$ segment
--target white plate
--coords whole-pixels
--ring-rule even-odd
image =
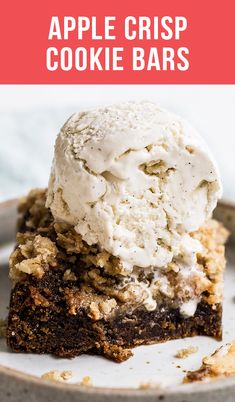
[[[142,346],[134,349],[134,356],[124,363],[118,364],[101,357],[85,355],[72,359],[61,359],[46,355],[20,354],[12,353],[6,346],[4,338],[0,340],[0,378],[0,401],[3,394],[6,401],[18,401],[19,392],[26,389],[32,396],[32,401],[43,401],[43,392],[47,392],[47,400],[53,400],[56,394],[56,400],[64,400],[63,391],[67,395],[66,400],[86,401],[89,394],[93,401],[102,401],[135,400],[139,398],[144,401],[160,400],[169,401],[196,401],[199,391],[201,401],[209,401],[213,393],[213,401],[221,401],[222,395],[226,395],[226,402],[235,400],[232,395],[235,390],[235,378],[230,378],[205,384],[182,385],[182,380],[185,374],[185,370],[194,370],[200,367],[203,356],[210,354],[222,344],[235,339],[235,304],[234,300],[235,294],[235,251],[231,245],[227,250],[228,261],[225,280],[225,293],[223,322],[224,328],[223,342],[218,342],[211,338],[205,337],[188,338],[150,346]],[[10,285],[7,275],[7,261],[9,253],[12,249],[13,244],[0,246],[0,318],[6,318],[10,291]],[[3,242],[4,237],[9,240],[13,234],[13,223],[16,218],[14,202],[9,205],[5,203],[0,210],[0,241]],[[41,375],[51,370],[69,370],[73,371],[73,377],[65,384],[48,384],[40,379]],[[235,220],[235,210],[233,206],[223,205],[217,211],[221,219],[225,220],[232,230]],[[176,351],[189,346],[197,346],[199,351],[185,359],[174,358]],[[79,382],[86,376],[90,376],[94,387],[80,387]],[[7,397],[5,385],[8,380],[13,390]],[[144,391],[139,389],[141,384],[150,384],[152,388]],[[27,401],[31,400],[27,395]],[[34,379],[28,376],[34,376]]]

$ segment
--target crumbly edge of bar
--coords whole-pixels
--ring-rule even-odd
[[[6,336],[7,320],[5,319],[1,319],[0,317],[0,338],[4,338]]]
[[[119,259],[104,251],[100,251],[96,245],[90,246],[82,240],[81,236],[70,225],[60,222],[55,222],[49,210],[45,207],[46,195],[46,190],[35,189],[30,192],[28,196],[22,199],[19,204],[19,212],[22,216],[19,223],[19,231],[17,235],[17,246],[10,258],[10,276],[14,283],[26,280],[28,274],[40,279],[48,269],[62,269],[64,273],[64,279],[73,281],[75,290],[68,295],[71,305],[70,314],[76,314],[76,306],[80,301],[80,287],[76,292],[76,282],[83,283],[83,289],[93,288],[97,293],[105,295],[105,300],[93,300],[89,299],[90,313],[95,319],[99,319],[112,313],[116,306],[125,303],[133,304],[136,308],[136,301],[128,287],[120,287],[119,283],[123,280],[122,271],[122,265]],[[207,224],[196,232],[192,233],[192,237],[198,239],[203,246],[203,251],[197,255],[198,264],[206,275],[205,281],[201,283],[195,283],[196,290],[206,303],[213,305],[221,303],[223,290],[222,286],[225,263],[224,252],[224,244],[228,236],[227,230],[218,222],[210,219]],[[166,266],[165,273],[175,292],[181,298],[182,286],[177,280],[177,274],[174,270],[174,262]],[[156,289],[156,297],[160,304],[168,304],[174,307],[175,295],[164,295]],[[145,281],[150,280],[144,270],[139,275]]]

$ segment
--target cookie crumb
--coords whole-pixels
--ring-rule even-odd
[[[139,389],[142,390],[144,390],[153,388],[153,384],[149,383],[142,383],[139,385]]]
[[[6,337],[6,333],[7,321],[6,319],[0,319],[0,338],[4,338]]]
[[[189,383],[197,381],[201,381],[211,379],[215,379],[219,377],[227,377],[235,375],[235,341],[224,345],[217,349],[213,354],[208,357],[203,358],[201,367],[195,371],[188,371],[184,379],[183,378],[183,383]]]
[[[189,346],[189,347],[181,349],[176,352],[175,357],[178,358],[182,359],[186,358],[190,355],[194,353],[198,352],[198,347]]]
[[[84,376],[81,382],[80,381],[80,385],[88,386],[92,386],[92,381],[90,376]]]
[[[139,384],[139,388],[140,390],[155,389],[162,388],[162,386],[160,384],[151,382],[147,382],[145,383],[141,383]]]
[[[41,378],[48,381],[57,382],[63,382],[68,380],[72,378],[73,374],[72,375],[72,371],[61,371],[53,370],[48,372],[47,372],[42,375]]]

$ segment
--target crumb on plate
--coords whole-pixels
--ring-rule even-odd
[[[149,383],[142,383],[139,385],[139,389],[142,390],[144,390],[153,388],[153,384]]]
[[[72,371],[65,370],[65,371],[52,370],[52,371],[47,372],[42,375],[41,378],[48,381],[59,382],[63,382],[68,380],[72,378],[73,374],[72,375]]]
[[[92,381],[90,376],[84,376],[81,382],[80,381],[80,385],[88,386],[92,386]]]
[[[149,381],[151,382],[144,382],[139,384],[139,388],[140,390],[155,389],[162,388],[162,385],[160,383],[156,383]]]
[[[175,355],[176,358],[180,358],[182,359],[186,358],[190,355],[197,352],[198,351],[198,347],[189,346],[189,347],[178,350]]]
[[[197,381],[202,381],[206,380],[215,379],[219,377],[227,377],[235,375],[235,341],[222,346],[215,351],[212,355],[203,358],[201,367],[195,371],[188,371],[183,381],[185,383],[189,383]]]

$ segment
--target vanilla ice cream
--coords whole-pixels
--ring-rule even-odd
[[[100,250],[105,250],[120,259],[126,272],[131,272],[134,267],[163,267],[179,256],[184,256],[185,262],[190,266],[195,259],[195,254],[200,247],[199,242],[189,236],[190,232],[197,230],[211,215],[221,194],[221,186],[218,171],[215,162],[203,140],[193,128],[184,120],[176,115],[164,110],[149,102],[130,102],[108,107],[96,109],[74,114],[61,129],[56,142],[54,159],[48,191],[47,204],[56,220],[68,222],[74,226],[76,230],[89,245],[98,244]]]

